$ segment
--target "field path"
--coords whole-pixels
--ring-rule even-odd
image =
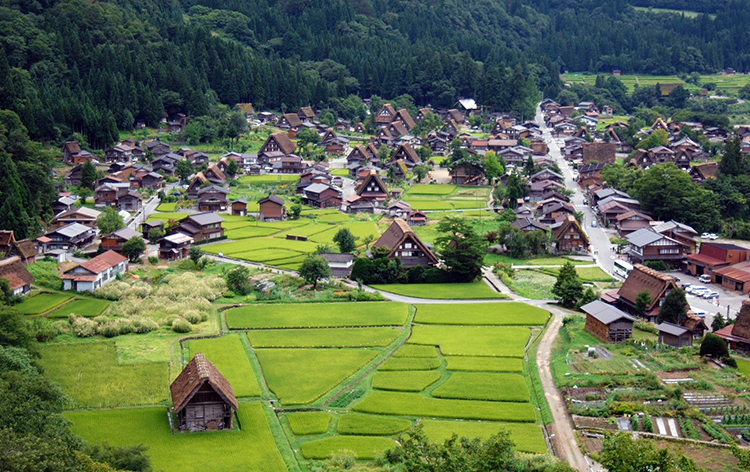
[[[565,461],[572,467],[580,472],[588,472],[592,470],[587,459],[581,451],[576,441],[573,424],[566,407],[563,397],[555,385],[550,368],[550,358],[552,345],[562,324],[564,314],[551,305],[545,306],[554,314],[549,326],[539,343],[537,357],[537,364],[542,385],[554,419],[554,423],[547,426],[547,430],[554,435],[551,439],[555,452],[560,459]]]

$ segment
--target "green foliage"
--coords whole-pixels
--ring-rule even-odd
[[[122,252],[123,256],[127,257],[130,262],[135,262],[139,260],[141,255],[146,251],[146,245],[142,237],[134,237],[127,241],[122,245]]]
[[[298,272],[301,277],[309,284],[313,284],[313,290],[315,290],[319,281],[326,278],[330,277],[331,271],[327,261],[321,256],[317,254],[309,254],[304,260]]]
[[[0,305],[0,346],[13,347],[17,347],[31,352],[35,352],[34,338],[20,312],[12,307],[4,305]]]
[[[454,282],[471,282],[479,276],[483,265],[484,249],[486,241],[483,237],[476,233],[472,225],[465,219],[453,217],[446,217],[437,224],[436,229],[441,235],[436,238],[436,244],[444,262],[447,268],[448,275]]]
[[[188,254],[189,259],[192,261],[194,268],[198,269],[202,268],[201,260],[204,255],[200,248],[196,246],[192,246],[189,251]]]
[[[187,183],[189,178],[195,171],[193,164],[189,160],[185,159],[182,159],[176,162],[175,169],[175,175],[180,178],[180,182]]]
[[[644,431],[647,432],[652,433],[653,431],[653,423],[648,413],[645,413],[644,420],[643,419]]]
[[[116,470],[144,472],[151,472],[151,468],[149,458],[145,453],[149,448],[143,444],[126,447],[109,446],[106,442],[100,445],[86,445],[81,451],[89,456],[95,461],[103,464],[107,464],[111,467]]]
[[[341,253],[353,253],[356,249],[356,239],[348,228],[340,228],[336,233],[333,238],[333,242],[337,244]]]
[[[716,358],[720,358],[728,356],[728,350],[725,341],[718,336],[712,333],[707,333],[702,342],[700,348],[700,355],[705,356],[710,356]]]
[[[711,325],[711,330],[714,331],[714,332],[727,326],[727,322],[724,318],[724,317],[721,313],[717,313],[714,318]]]
[[[249,280],[250,272],[248,267],[242,265],[238,265],[226,273],[225,278],[228,287],[237,293],[243,295],[247,295],[253,289]]]
[[[106,235],[125,227],[125,224],[122,217],[114,207],[108,206],[103,209],[97,220],[97,226],[101,235]]]
[[[88,159],[83,165],[81,169],[81,182],[80,186],[86,188],[93,190],[93,188],[96,178],[96,168],[94,164]]]
[[[644,313],[647,308],[652,302],[650,292],[646,290],[638,292],[635,301],[635,309],[640,313]]]
[[[583,286],[576,272],[575,266],[571,262],[567,262],[560,268],[557,279],[552,291],[563,307],[570,308],[574,307],[583,294]]]
[[[656,261],[644,261],[644,265],[654,270],[660,271],[664,271],[668,270],[668,266],[663,262],[665,261],[658,260]]]
[[[341,451],[350,451],[354,453],[354,457],[361,459],[373,459],[385,450],[396,445],[392,439],[386,438],[363,436],[335,436],[332,437],[303,443],[301,448],[302,456],[308,459],[325,459],[331,457],[332,454]]]
[[[681,325],[687,317],[688,306],[684,290],[676,288],[669,292],[659,310],[657,320],[659,323],[667,321],[674,324]]]
[[[668,449],[660,449],[646,439],[633,440],[628,434],[618,434],[614,436],[604,440],[604,448],[600,456],[600,463],[611,472],[625,472],[647,470],[658,470],[666,472],[701,472],[692,460],[675,451]]]
[[[290,413],[286,416],[294,435],[304,435],[321,434],[327,432],[332,416],[329,412],[299,412],[297,413]]]
[[[548,450],[538,425],[522,423],[510,423],[455,421],[424,419],[420,422],[427,437],[432,443],[439,445],[450,439],[454,434],[459,437],[471,439],[479,438],[486,439],[502,431],[509,431],[516,451],[534,453],[544,453]],[[541,465],[531,470],[544,470]]]

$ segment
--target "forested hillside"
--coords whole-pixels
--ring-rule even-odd
[[[130,129],[137,119],[153,125],[167,112],[184,112],[191,116],[210,115],[216,103],[253,102],[259,108],[291,109],[308,104],[327,106],[335,97],[378,95],[391,98],[408,93],[418,105],[451,106],[459,96],[471,96],[496,109],[529,114],[540,91],[554,97],[559,90],[559,70],[612,71],[651,73],[708,72],[731,66],[739,70],[750,69],[750,0],[719,1],[715,17],[659,14],[636,10],[622,0],[439,0],[430,2],[407,0],[112,0],[40,0],[2,3],[0,17],[0,108],[16,111],[33,140],[58,141],[80,131],[93,147],[103,147],[115,141],[118,129]]]

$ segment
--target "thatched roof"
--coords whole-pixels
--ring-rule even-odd
[[[667,289],[675,289],[676,285],[674,279],[667,275],[637,263],[618,292],[619,297],[634,304],[638,293],[642,291],[648,291],[651,299],[651,303],[646,310],[647,312],[654,308]]]
[[[750,339],[750,300],[742,300],[742,305],[740,310],[735,321],[734,326],[731,333],[734,336]]]
[[[196,353],[194,358],[189,362],[175,380],[170,386],[171,393],[174,411],[178,412],[182,410],[193,396],[200,388],[203,384],[208,383],[222,398],[226,403],[230,405],[236,410],[238,407],[231,385],[227,381],[210,361],[204,357],[202,353]]]
[[[15,290],[33,283],[34,279],[33,277],[22,263],[20,257],[14,256],[0,261],[0,277],[8,280],[10,289]]]

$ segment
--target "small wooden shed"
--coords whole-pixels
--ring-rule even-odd
[[[693,337],[691,332],[687,329],[681,326],[668,322],[664,322],[656,326],[659,333],[658,342],[660,344],[665,344],[674,347],[688,347],[693,345]]]
[[[186,366],[170,387],[173,404],[173,410],[177,418],[177,427],[181,432],[232,429],[233,413],[238,407],[231,385],[227,381],[209,360],[204,357],[202,353],[196,353],[194,357]]]

